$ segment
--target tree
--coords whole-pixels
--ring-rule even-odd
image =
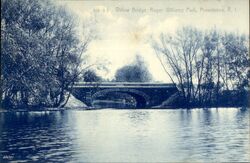
[[[247,97],[243,96],[249,87],[249,76],[248,78],[249,70],[248,66],[249,62],[249,39],[244,35],[240,35],[232,33],[221,33],[214,29],[207,32],[204,32],[192,27],[184,27],[171,35],[162,33],[158,40],[154,40],[153,46],[156,52],[156,53],[168,75],[170,74],[165,67],[169,68],[173,76],[170,76],[173,82],[179,85],[182,95],[185,99],[186,107],[197,105],[200,106],[207,106],[218,105],[224,90],[235,90],[238,94],[238,99]],[[231,96],[235,96],[234,92]],[[160,57],[158,53],[162,54]]]
[[[96,72],[92,70],[87,70],[82,76],[83,80],[86,82],[101,82],[102,80],[102,78],[96,74]]]
[[[146,65],[142,58],[138,55],[137,55],[135,60],[134,63],[125,66],[117,70],[117,71],[115,75],[115,81],[120,82],[148,82],[152,80],[152,77],[148,70]]]
[[[76,27],[74,20],[74,16],[69,14],[63,7],[58,7],[49,1],[29,0],[1,0],[1,54],[2,69],[1,80],[3,81],[2,92],[3,104],[7,107],[48,106],[53,107],[64,106],[69,96],[70,89],[81,73],[80,67],[82,56],[90,40],[89,37],[82,43],[77,36]]]
[[[250,63],[249,56],[249,38],[248,38],[244,35],[235,34],[231,33],[227,33],[223,36],[222,41],[222,43],[224,47],[224,57],[226,62],[225,65],[226,65],[224,68],[226,72],[224,77],[225,79],[225,83],[227,86],[227,88],[232,87],[230,88],[237,89],[247,89],[248,85],[248,81],[249,79],[247,76],[250,70],[249,67],[249,61]]]
[[[201,32],[196,29],[189,27],[184,27],[176,32],[176,35],[171,35],[161,34],[160,38],[160,42],[155,42],[154,47],[156,51],[163,54],[169,67],[170,67],[175,78],[181,90],[182,95],[186,102],[184,103],[188,104],[193,102],[195,98],[197,92],[194,86],[194,76],[196,75],[198,79],[201,79],[201,67],[197,64],[203,64],[198,61],[202,58],[200,49],[202,40],[202,36]]]

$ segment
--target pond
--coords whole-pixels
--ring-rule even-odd
[[[187,110],[161,109],[157,110],[147,109],[140,110],[126,109],[116,109],[84,110],[86,111],[77,110],[30,112],[10,112],[0,113],[0,162],[14,161],[19,162],[31,162],[35,161],[42,162],[157,162],[180,161],[250,161],[249,136],[249,109],[229,108],[212,108],[210,109],[195,109]]]

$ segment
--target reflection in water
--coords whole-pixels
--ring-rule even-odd
[[[145,123],[147,123],[150,117],[149,118],[150,114],[151,113],[139,110],[129,110],[131,111],[127,112],[127,116],[129,119],[129,123],[130,121],[131,125],[136,125],[134,126],[141,125],[145,125]]]
[[[226,108],[212,109],[174,110],[113,110],[109,109],[90,111],[69,111],[55,112],[51,111],[41,112],[30,112],[0,113],[0,162],[8,161],[27,162],[37,161],[42,162],[99,162],[115,162],[128,161],[138,162],[191,161],[249,161],[249,110],[246,109]]]

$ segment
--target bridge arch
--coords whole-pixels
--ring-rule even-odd
[[[142,108],[148,106],[150,103],[150,96],[149,96],[145,93],[141,91],[134,89],[129,89],[125,88],[127,89],[121,88],[123,89],[116,88],[112,88],[114,89],[106,89],[99,91],[95,93],[91,96],[92,100],[97,98],[101,96],[103,96],[109,93],[116,92],[126,93],[130,95],[135,98],[136,102],[137,102],[137,106],[135,107],[140,108]]]

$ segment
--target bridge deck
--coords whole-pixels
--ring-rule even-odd
[[[151,83],[133,82],[76,82],[73,87],[76,88],[89,88],[93,87],[106,88],[176,88],[176,86],[175,84],[165,83]]]

